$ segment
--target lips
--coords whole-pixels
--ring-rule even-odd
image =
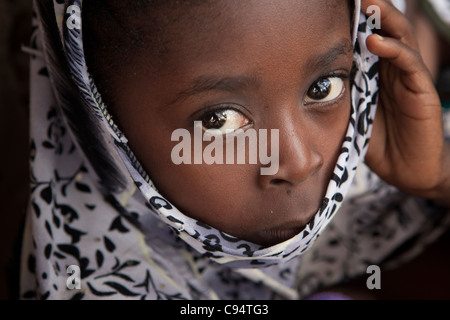
[[[286,241],[296,236],[302,232],[311,221],[311,220],[316,214],[317,210],[304,211],[311,213],[309,214],[299,214],[293,219],[280,223],[274,227],[270,227],[266,229],[262,227],[260,230],[253,234],[253,242],[262,245],[266,247],[275,245]]]
[[[258,235],[261,240],[258,242],[265,245],[274,245],[288,240],[294,237],[300,233],[304,228],[304,226],[297,227],[283,227],[266,230],[261,231]]]

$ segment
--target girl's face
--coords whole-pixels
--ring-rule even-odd
[[[265,246],[273,245],[293,237],[304,227],[320,208],[343,142],[350,115],[350,78],[353,50],[351,40],[351,19],[347,1],[331,0],[221,0],[190,7],[189,10],[161,9],[160,23],[165,26],[155,36],[164,46],[163,54],[157,58],[151,53],[139,58],[139,63],[127,68],[127,72],[132,75],[132,80],[120,83],[114,98],[115,112],[132,148],[160,192],[185,214],[234,236]],[[204,129],[275,129],[279,129],[279,170],[275,175],[265,176],[260,174],[261,164],[212,164],[174,164],[171,157],[172,150],[179,142],[171,142],[172,133],[177,129],[185,128],[193,135],[195,121],[202,121]]]

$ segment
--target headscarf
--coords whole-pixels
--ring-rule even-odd
[[[371,33],[364,14],[360,14],[360,1],[356,0],[353,33],[355,74],[353,79],[351,114],[345,140],[321,207],[305,228],[296,236],[282,243],[266,248],[232,236],[185,215],[159,193],[151,180],[151,172],[146,172],[130,148],[126,137],[115,124],[88,70],[83,49],[82,0],[49,1],[36,1],[37,16],[33,42],[35,49],[31,64],[31,193],[22,256],[22,297],[52,299],[108,298],[113,299],[131,298],[150,299],[212,299],[219,298],[264,299],[278,297],[295,299],[308,294],[319,285],[299,290],[299,264],[339,210],[352,184],[357,169],[367,150],[377,103],[378,89],[377,57],[370,53],[365,46],[366,39]],[[81,289],[74,289],[67,283],[72,271],[68,266],[78,266],[81,271]]]

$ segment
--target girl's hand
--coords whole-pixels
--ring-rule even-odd
[[[376,34],[369,37],[367,41],[367,46],[370,51],[380,57],[380,97],[378,111],[374,122],[373,135],[366,158],[367,165],[385,181],[410,194],[439,201],[444,204],[450,206],[450,145],[445,143],[443,129],[441,104],[430,75],[420,55],[418,45],[414,35],[414,31],[406,17],[387,0],[362,0],[362,9],[365,13],[370,5],[377,5],[381,11],[381,26],[380,35]]]

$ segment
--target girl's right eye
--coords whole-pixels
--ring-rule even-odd
[[[217,110],[209,111],[202,115],[203,116],[199,119],[202,123],[203,130],[208,130],[209,133],[215,135],[220,135],[228,133],[233,132],[249,124],[250,120],[244,115],[240,112],[236,110],[232,109],[219,109]]]

